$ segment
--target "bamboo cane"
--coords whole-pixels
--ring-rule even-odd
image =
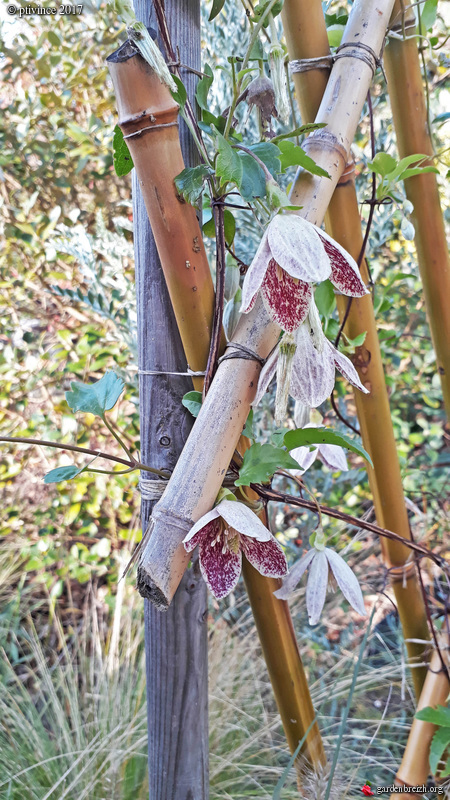
[[[184,257],[191,250],[193,230],[197,236],[198,225],[193,208],[179,202],[172,179],[183,169],[178,139],[172,132],[177,129],[172,124],[169,137],[158,128],[152,131],[151,142],[142,148],[144,137],[132,137],[129,141],[139,183],[142,189],[149,216],[155,226],[154,233],[166,280],[172,288],[172,302],[188,360],[198,370],[204,369],[208,355],[210,332],[207,328],[212,317],[214,301],[211,274],[201,245],[201,237],[195,242],[196,260],[192,259],[188,288],[196,286],[195,305],[190,291],[180,291],[177,278],[181,269],[181,280],[186,276]],[[243,570],[245,581],[280,715],[291,752],[295,751],[300,740],[305,739],[301,754],[309,764],[316,766],[325,762],[325,754],[310,695],[307,681],[295,637],[288,604],[274,597],[273,593],[280,585],[280,581],[263,577],[244,559]],[[171,120],[174,116],[173,103],[170,94],[147,68],[141,58],[125,47],[109,58],[109,63],[115,85],[120,116],[126,135],[137,118],[145,128],[149,124],[159,124],[161,109],[170,108]],[[185,213],[187,219],[178,227],[180,215]],[[197,377],[197,386],[201,389],[203,378]],[[241,440],[239,449],[244,450],[246,440]],[[133,89],[139,83],[139,93]],[[263,511],[263,523],[268,524]],[[152,156],[147,158],[148,149]]]
[[[355,390],[354,395],[363,443],[372,458],[374,468],[368,467],[368,475],[378,524],[410,540],[410,531],[382,361],[371,295],[360,298],[353,298],[345,327],[346,332],[351,339],[366,331],[365,344],[357,348],[354,362],[363,383],[371,392],[366,395]],[[395,542],[382,540],[381,545],[385,561],[391,569],[390,574],[411,666],[424,660],[425,642],[430,639],[424,603],[414,564],[409,561],[410,553],[407,547]],[[330,53],[321,0],[285,0],[282,12],[283,25],[291,61],[323,57]],[[353,164],[349,163],[337,186],[326,213],[325,226],[329,233],[357,259],[362,249],[363,240],[355,185]],[[329,70],[322,68],[293,73],[293,77],[303,122],[309,122],[314,119],[326,86]],[[425,667],[414,666],[412,673],[416,694],[419,696],[427,671]],[[348,298],[337,296],[338,309],[342,321],[347,309]],[[361,268],[362,279],[367,283],[369,279],[366,261],[362,261]]]
[[[416,232],[415,242],[431,334],[436,356],[438,372],[440,376],[447,419],[450,420],[450,312],[448,300],[450,296],[450,261],[436,175],[431,173],[409,177],[405,182],[406,195],[414,207],[412,216]],[[407,34],[407,39],[389,38],[384,60],[399,153],[401,157],[417,153],[433,156],[433,149],[428,127],[427,112],[417,43],[413,9],[409,7],[402,21],[402,3],[397,0],[394,7],[393,20],[393,31],[401,35],[405,26]]]
[[[165,492],[154,511],[152,534],[143,552],[138,571],[139,590],[163,608],[168,606],[189,559],[181,542],[194,521],[198,520],[213,504],[255,395],[260,366],[257,361],[234,358],[222,362]],[[326,130],[317,131],[309,140],[309,154],[330,173],[331,179],[306,174],[297,190],[298,203],[303,206],[301,215],[317,224],[321,222],[338,180],[346,164],[349,150],[372,76],[372,69],[360,56],[356,46],[347,48],[346,56],[334,65],[317,119],[327,125]],[[379,53],[394,0],[384,0],[376,4],[359,0],[354,5],[344,36],[345,43],[363,42]],[[252,311],[241,319],[235,335],[235,341],[256,352],[259,356],[266,357],[278,341],[279,329],[270,320],[259,298]]]
[[[394,782],[396,786],[420,786],[426,783],[430,772],[429,757],[431,740],[436,730],[436,725],[421,720],[414,719],[411,727],[402,761]],[[418,704],[417,711],[429,706],[445,705],[450,691],[450,684],[447,676],[442,666],[439,654],[435,651],[432,657],[429,669]],[[398,798],[405,800],[412,794],[394,792],[391,796],[391,800]],[[450,666],[448,647],[442,650],[445,661]]]
[[[163,268],[173,307],[182,305],[184,325],[181,330],[182,343],[191,369],[196,372],[203,371],[207,361],[211,335],[214,301],[214,293],[210,270],[195,209],[177,196],[173,180],[184,168],[178,133],[178,107],[166,86],[130,44],[128,41],[107,59],[116,94],[120,126],[130,149]],[[202,379],[194,375],[193,380],[196,388],[202,388]],[[151,162],[153,176],[149,180],[147,166]]]

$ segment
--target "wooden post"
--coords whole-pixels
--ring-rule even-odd
[[[207,589],[198,569],[198,561],[186,571],[168,612],[162,613],[145,599],[145,625],[147,680],[149,791],[150,800],[206,800],[208,796],[208,748]],[[133,186],[139,366],[142,371],[185,372],[186,361],[140,189],[134,175]],[[173,470],[193,422],[181,404],[182,395],[193,388],[190,378],[161,374],[140,376],[140,408],[141,454],[143,463]],[[181,62],[200,70],[200,12],[198,0],[166,0],[166,11],[174,43],[180,47]],[[135,0],[136,16],[146,24],[157,27],[149,0]],[[186,164],[196,163],[196,150],[182,122],[181,139]],[[155,501],[142,500],[142,526],[145,531]],[[187,71],[182,77],[192,100],[197,78]]]

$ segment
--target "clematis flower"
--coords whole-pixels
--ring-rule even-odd
[[[287,391],[294,398],[305,406],[316,408],[330,396],[334,386],[336,369],[354,386],[364,393],[369,393],[361,382],[357,372],[351,361],[336,349],[323,333],[317,308],[312,299],[307,320],[292,334],[285,335],[264,366],[261,372],[254,404],[260,401],[278,368],[278,383],[284,382],[283,386],[278,387],[281,395],[280,402],[276,404],[275,416],[277,420],[282,420],[286,407],[285,403]],[[286,353],[289,349],[290,363],[286,365]],[[290,346],[286,347],[286,338]]]
[[[204,579],[215,598],[221,599],[230,593],[237,583],[240,575],[243,553],[251,564],[263,575],[273,577],[283,577],[287,572],[287,563],[282,548],[271,533],[245,504],[235,501],[225,499],[196,522],[183,541],[186,551],[191,552],[199,545],[199,564]]]
[[[293,567],[285,579],[281,588],[274,593],[277,598],[286,600],[294,590],[306,570],[310,567],[306,591],[306,604],[310,625],[318,624],[324,606],[329,578],[329,570],[333,574],[340,589],[351,606],[362,616],[366,615],[363,596],[357,578],[342,557],[333,550],[325,546],[323,532],[317,531],[314,546]]]
[[[319,283],[329,278],[335,287],[343,294],[358,297],[365,295],[368,291],[361,279],[356,262],[344,249],[321,229],[296,214],[278,214],[270,221],[245,277],[242,290],[242,312],[247,313],[251,309],[259,290],[270,317],[286,332],[293,332],[306,320],[313,295],[312,284]]]

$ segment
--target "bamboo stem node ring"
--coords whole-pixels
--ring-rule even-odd
[[[325,149],[332,153],[336,153],[343,162],[343,169],[346,169],[348,158],[348,153],[344,145],[340,143],[335,135],[325,129],[321,129],[316,131],[306,138],[302,143],[302,147],[305,151],[311,146],[314,150],[317,144],[320,149]],[[343,174],[341,170],[339,174]]]
[[[178,120],[173,122],[152,125],[139,129],[139,130],[123,136],[124,140],[125,140],[140,136],[145,133],[149,131],[158,129],[171,127],[175,126],[178,127]]]
[[[406,586],[406,581],[414,575],[416,571],[416,566],[415,561],[407,561],[405,564],[391,567],[388,569],[390,578],[393,583],[401,582]]]
[[[296,73],[300,73],[312,70],[321,69],[331,69],[335,58],[331,55],[311,58],[300,59],[296,59],[288,62],[289,71],[291,75]]]

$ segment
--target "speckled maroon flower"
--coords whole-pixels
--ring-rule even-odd
[[[313,293],[312,286],[329,278],[335,287],[343,294],[358,297],[365,295],[368,291],[361,279],[356,262],[342,247],[318,227],[295,214],[279,214],[270,221],[244,280],[241,311],[245,313],[251,309],[259,290],[270,316],[285,332],[294,332],[307,317]]]
[[[262,523],[251,509],[238,501],[224,499],[215,507],[198,520],[184,539],[184,547],[189,553],[199,546],[199,560],[201,572],[210,590],[217,599],[221,599],[230,593],[237,584],[241,570],[243,553],[251,564],[263,575],[273,577],[283,577],[287,572],[287,563],[282,548],[270,532]]]
[[[336,369],[354,386],[364,393],[369,393],[361,382],[357,372],[349,358],[338,351],[323,333],[317,308],[312,299],[306,321],[292,334],[286,334],[268,359],[260,374],[254,405],[258,404],[278,369],[277,379],[287,381],[284,394],[288,393],[303,405],[316,408],[330,396],[334,386]],[[286,338],[293,341],[294,347],[289,366],[289,370],[285,370],[286,377],[280,375],[279,363],[282,359],[283,343]],[[285,406],[276,411],[277,420],[281,420],[286,410]]]

